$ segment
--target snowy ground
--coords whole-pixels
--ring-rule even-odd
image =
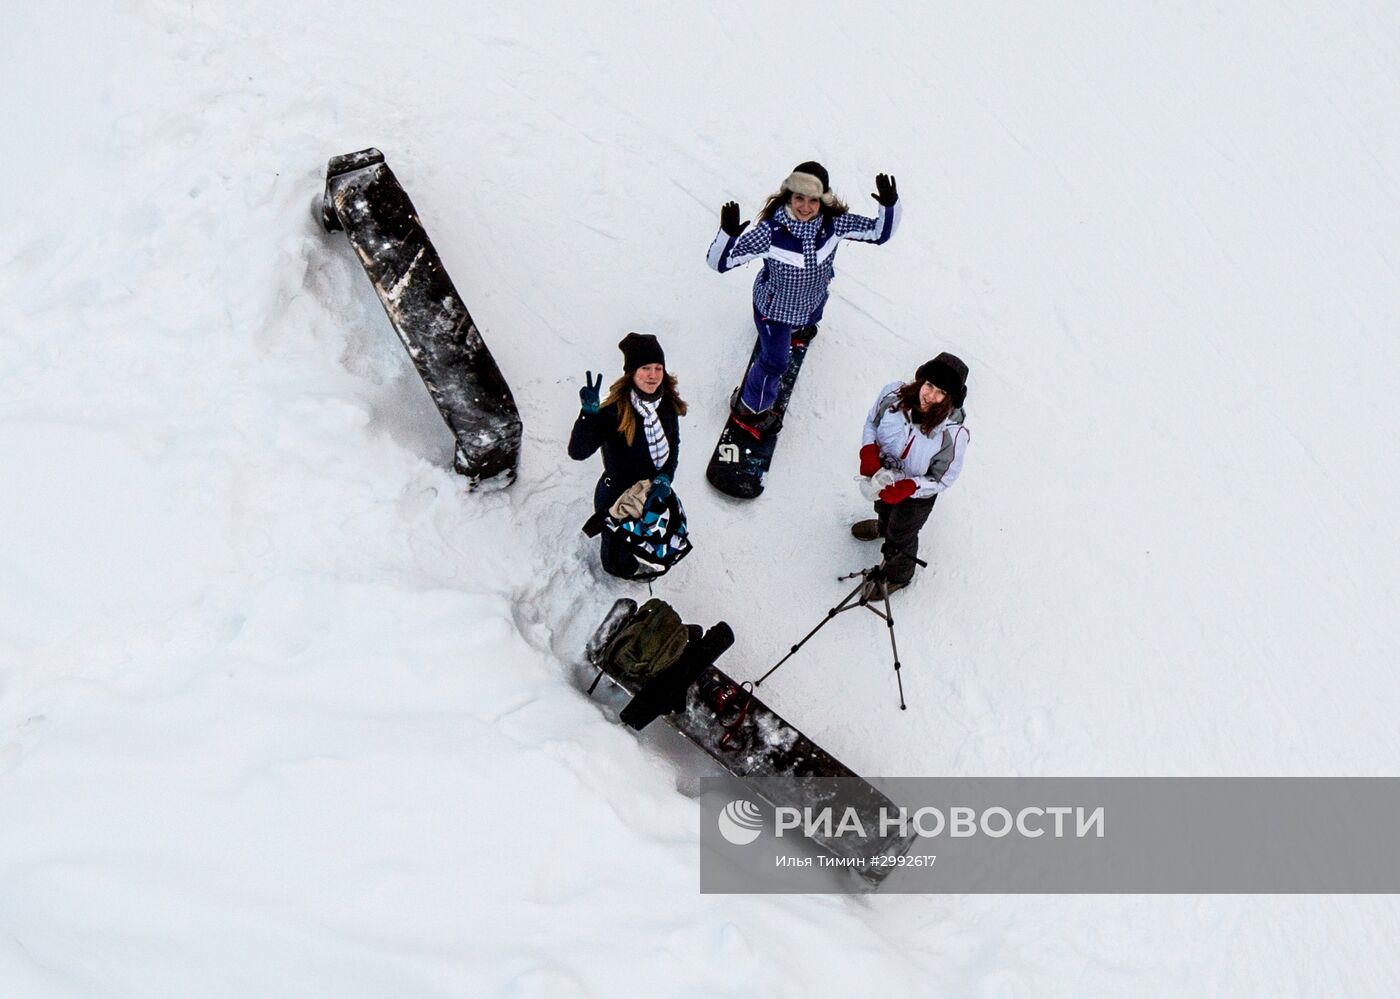
[[[730,620],[739,637],[724,666],[753,677],[844,592],[833,578],[870,560],[844,529],[864,508],[852,481],[862,415],[878,387],[946,348],[971,364],[969,465],[923,535],[933,567],[898,604],[910,710],[898,713],[879,621],[843,618],[764,687],[772,704],[876,784],[929,775],[1393,775],[1400,756],[1395,492],[1400,241],[1400,12],[1387,3],[1190,5],[856,6],[379,4],[16,4],[0,44],[9,137],[0,266],[0,882],[0,994],[8,997],[742,995],[1393,995],[1400,987],[1400,906],[1388,897],[722,897],[697,895],[696,805],[677,791],[675,765],[617,726],[572,684],[583,637],[625,586],[603,578],[579,533],[597,469],[563,454],[584,369],[617,368],[616,341],[630,328],[658,333],[689,402],[679,479],[698,550],[656,589],[693,621]],[[847,246],[766,494],[744,506],[709,491],[702,468],[752,337],[746,302],[752,271],[718,277],[702,263],[722,201],[738,198],[749,217],[793,163],[813,156],[859,211],[877,170],[898,175],[906,220],[888,247]],[[306,212],[329,156],[376,144],[408,189],[520,402],[527,430],[520,480],[505,493],[464,495],[446,434],[343,239],[325,237]]]

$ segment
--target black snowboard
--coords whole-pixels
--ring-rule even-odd
[[[510,390],[432,244],[410,200],[378,150],[372,148],[330,159],[320,211],[322,225],[329,232],[344,230],[367,273],[395,329],[456,440],[455,469],[475,482],[504,472],[513,480],[518,460],[523,423]]]
[[[706,477],[713,486],[730,496],[747,499],[757,497],[764,490],[764,479],[771,463],[779,434],[775,432],[761,435],[750,429],[731,415],[727,421],[707,467]],[[775,408],[780,418],[784,415],[807,350],[815,333],[815,328],[805,339],[793,338],[788,366],[782,377]],[[751,367],[760,352],[757,340],[749,362]]]
[[[710,664],[689,689],[684,710],[663,717],[687,739],[696,744],[770,806],[820,809],[831,805],[839,816],[847,806],[855,808],[868,835],[813,836],[811,841],[834,856],[866,859],[866,866],[850,868],[872,887],[877,887],[894,867],[868,863],[874,857],[904,855],[913,841],[893,832],[881,836],[880,809],[895,815],[897,806],[884,794],[850,770],[758,699],[744,692],[716,711],[720,692],[739,686],[725,672]],[[603,656],[608,644],[637,609],[637,603],[629,598],[619,598],[586,646],[588,662],[633,696],[641,688],[637,681],[614,674]]]

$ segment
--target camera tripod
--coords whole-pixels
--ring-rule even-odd
[[[755,689],[803,647],[813,636],[840,613],[862,607],[885,620],[890,641],[901,710],[907,710],[902,683],[901,666],[894,630],[894,621],[889,599],[886,559],[891,553],[888,543],[882,550],[882,562],[878,565],[839,577],[842,581],[860,576],[861,581],[836,607],[829,609],[825,617],[798,642],[790,648],[789,652],[755,682]],[[927,563],[914,556],[915,564],[927,568]],[[883,603],[883,610],[870,604],[876,599]],[[867,587],[873,591],[866,593]]]

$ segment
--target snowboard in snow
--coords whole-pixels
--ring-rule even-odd
[[[365,269],[392,324],[456,441],[455,468],[476,482],[504,472],[513,479],[518,460],[522,431],[521,419],[510,390],[424,228],[411,201],[378,149],[368,149],[330,159],[319,217],[326,232],[344,231]]]
[[[754,498],[761,494],[777,443],[781,431],[761,435],[730,414],[707,467],[706,476],[710,483],[722,492],[737,498]],[[793,337],[788,365],[781,379],[775,408],[780,418],[784,416],[798,375],[814,333],[804,339]],[[757,339],[749,362],[750,367],[756,361],[760,348]]]
[[[895,815],[894,803],[746,690],[724,702],[722,692],[733,692],[740,686],[718,666],[709,665],[687,692],[685,710],[661,716],[770,806],[820,809],[831,805],[839,816],[847,806],[855,809],[869,835],[811,836],[817,846],[837,857],[870,859],[881,856],[903,856],[913,841],[894,832],[881,835],[880,809]],[[630,694],[635,695],[642,684],[614,673],[604,654],[611,640],[638,609],[634,599],[619,598],[585,647],[589,663]],[[877,887],[894,867],[868,864],[851,868],[870,888]]]

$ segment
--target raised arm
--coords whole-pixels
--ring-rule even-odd
[[[721,226],[707,254],[707,263],[713,269],[721,273],[764,256],[771,246],[771,231],[767,225],[762,223],[745,230],[746,222],[740,222],[737,203],[729,202],[721,209]]]
[[[882,174],[876,176],[877,192],[871,195],[880,206],[877,217],[871,218],[850,213],[837,218],[835,222],[835,234],[840,238],[883,244],[891,238],[898,226],[902,213],[895,177]]]
[[[600,411],[599,397],[602,383],[601,372],[595,381],[591,371],[586,373],[586,386],[579,390],[581,409],[573,427],[568,445],[568,455],[575,460],[585,460],[600,448],[608,432],[612,429],[608,421]]]

